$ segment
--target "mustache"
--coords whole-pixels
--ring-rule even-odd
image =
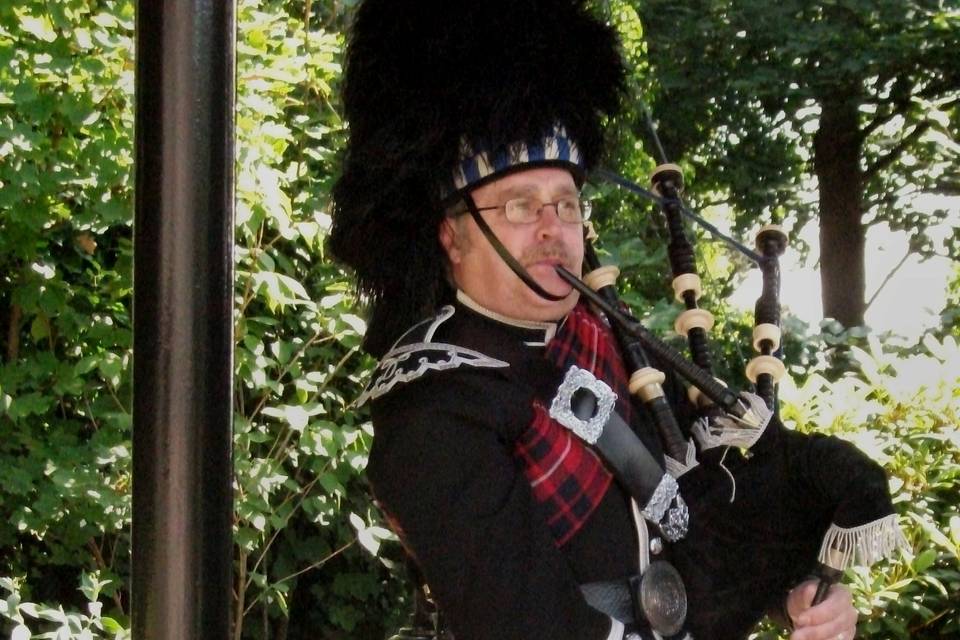
[[[561,241],[557,240],[551,240],[530,248],[523,253],[520,262],[526,266],[544,260],[558,260],[565,265],[569,264],[571,259],[571,255],[565,244]]]

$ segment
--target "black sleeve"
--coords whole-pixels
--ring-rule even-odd
[[[526,478],[512,456],[512,441],[533,417],[529,396],[502,375],[466,370],[429,374],[376,401],[372,409],[375,433],[368,474],[378,500],[402,531],[398,532],[419,565],[457,640],[524,640],[540,638],[579,640],[606,639],[611,629],[611,619],[589,607],[582,598],[571,570],[549,533]]]

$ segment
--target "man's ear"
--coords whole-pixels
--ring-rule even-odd
[[[449,217],[444,217],[441,221],[438,231],[439,240],[446,253],[451,264],[458,264],[461,256],[457,225],[455,225],[453,220]]]

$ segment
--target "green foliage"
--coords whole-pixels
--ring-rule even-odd
[[[946,303],[941,315],[941,320],[942,332],[946,335],[951,335],[960,338],[960,264],[955,263],[952,275],[948,284],[946,294]]]
[[[328,191],[345,131],[335,107],[343,37],[324,28],[312,15],[290,15],[283,4],[243,1],[238,4],[237,204],[236,295],[238,314],[235,334],[237,375],[235,434],[237,615],[234,632],[236,638],[302,637],[346,632],[355,638],[383,636],[393,622],[399,587],[377,556],[380,540],[392,539],[369,500],[362,477],[372,433],[367,419],[352,406],[373,364],[358,347],[366,325],[355,313],[349,282],[341,271],[324,259],[323,244],[330,224]]]
[[[21,586],[19,582],[8,578],[0,578],[0,588],[7,592],[7,597],[0,601],[0,615],[13,623],[10,640],[28,640],[32,638],[47,638],[55,640],[65,640],[73,638],[80,640],[130,640],[130,634],[118,621],[102,614],[103,603],[99,601],[100,590],[110,581],[101,581],[96,572],[91,574],[83,573],[80,589],[87,600],[87,613],[65,612],[61,606],[51,607],[21,600]]]
[[[824,375],[828,365],[811,366],[803,383],[794,385],[788,378],[781,385],[782,415],[787,425],[805,431],[835,434],[852,442],[886,468],[900,524],[910,545],[897,556],[870,569],[860,567],[847,571],[846,582],[852,588],[860,615],[858,637],[917,639],[951,637],[960,632],[960,606],[955,597],[960,590],[960,436],[960,416],[957,411],[960,394],[960,348],[952,336],[940,341],[928,335],[919,346],[905,354],[893,353],[871,335],[865,348],[850,346],[855,369],[830,382]],[[776,631],[768,629],[757,637],[776,638]]]
[[[803,187],[799,180],[813,154],[810,136],[816,131],[819,112],[825,98],[850,88],[861,111],[858,134],[867,142],[862,163],[868,175],[871,168],[890,170],[866,186],[866,201],[880,207],[877,216],[898,221],[911,216],[904,208],[909,193],[947,188],[956,181],[956,168],[949,166],[956,153],[958,80],[960,67],[950,52],[957,46],[959,13],[939,3],[904,3],[893,0],[860,0],[839,5],[788,1],[771,5],[753,0],[731,0],[717,3],[695,2],[678,7],[655,1],[638,4],[648,35],[651,64],[659,85],[655,107],[666,145],[677,158],[691,156],[693,163],[705,170],[699,181],[725,187],[743,215],[797,215],[793,208],[810,209],[798,196]],[[922,228],[931,221],[917,220],[913,228]],[[705,99],[689,99],[692,91]]]
[[[0,417],[0,573],[6,598],[0,601],[0,632],[41,637],[125,638],[129,612],[129,586],[132,222],[133,4],[127,0],[21,0],[0,5]],[[329,228],[329,191],[345,133],[336,102],[349,1],[241,0],[238,4],[235,419],[235,638],[381,638],[405,616],[409,593],[398,544],[372,503],[363,476],[372,435],[366,414],[353,405],[374,364],[358,349],[364,328],[347,276],[325,259],[324,241]],[[957,593],[956,447],[956,346],[956,318],[945,312],[943,339],[906,352],[852,349],[848,336],[822,335],[822,344],[789,338],[786,349],[800,389],[784,389],[785,413],[798,428],[819,427],[848,436],[880,457],[896,479],[895,492],[913,550],[878,571],[851,574],[869,636],[956,632],[957,606],[944,594]],[[649,208],[606,185],[595,185],[596,215],[609,256],[626,271],[625,296],[659,333],[669,333],[676,307],[663,299],[669,287],[662,224],[653,222]],[[743,264],[702,243],[697,252],[715,284],[704,301],[718,316],[716,356],[723,378],[740,380],[746,322],[722,303],[738,281]],[[625,52],[634,66],[630,91],[649,98],[654,90],[645,64],[649,37],[630,2],[601,3],[625,36]],[[616,162],[629,176],[643,175],[655,164],[638,143],[639,105],[616,128]],[[820,347],[838,352],[827,367],[814,356]],[[840,391],[825,392],[822,381],[839,376]],[[919,375],[945,380],[944,386],[918,384]]]
[[[133,67],[132,2],[35,2],[0,6],[0,312],[5,351],[0,373],[0,419],[6,436],[0,444],[0,575],[16,576],[17,598],[64,603],[66,610],[86,607],[74,586],[91,569],[101,572],[111,618],[127,625],[130,504],[130,349]],[[352,637],[380,637],[393,623],[401,585],[387,579],[386,561],[375,558],[380,541],[391,539],[371,505],[362,480],[371,428],[349,403],[358,395],[372,362],[358,351],[364,323],[355,315],[346,277],[323,259],[323,242],[329,225],[327,193],[344,130],[334,106],[343,38],[332,28],[344,25],[342,4],[247,1],[238,5],[236,421],[236,638],[350,633]],[[96,627],[92,610],[70,620]]]
[[[76,586],[82,572],[99,571],[116,617],[123,621],[125,603],[120,591],[128,573],[130,381],[131,204],[133,7],[131,2],[68,0],[56,3],[25,1],[0,5],[0,319],[3,359],[0,369],[0,486],[0,575],[23,576],[20,588],[26,600],[76,603]]]
[[[861,0],[839,3],[813,3],[791,0],[772,4],[756,0],[676,3],[654,0],[636,3],[646,31],[651,71],[658,81],[652,104],[667,151],[697,178],[699,203],[715,200],[729,204],[736,212],[736,229],[741,233],[769,220],[797,230],[814,218],[820,222],[825,311],[851,326],[862,323],[864,275],[860,243],[867,227],[880,223],[910,233],[913,254],[957,256],[958,219],[948,205],[931,206],[930,196],[957,195],[960,128],[960,63],[954,53],[960,43],[960,13],[950,3]]]

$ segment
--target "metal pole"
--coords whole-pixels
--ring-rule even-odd
[[[138,0],[136,45],[136,202],[134,236],[134,363],[132,629],[136,640],[226,640],[230,635],[232,584],[232,470],[231,449],[233,245],[233,144],[235,0]]]

